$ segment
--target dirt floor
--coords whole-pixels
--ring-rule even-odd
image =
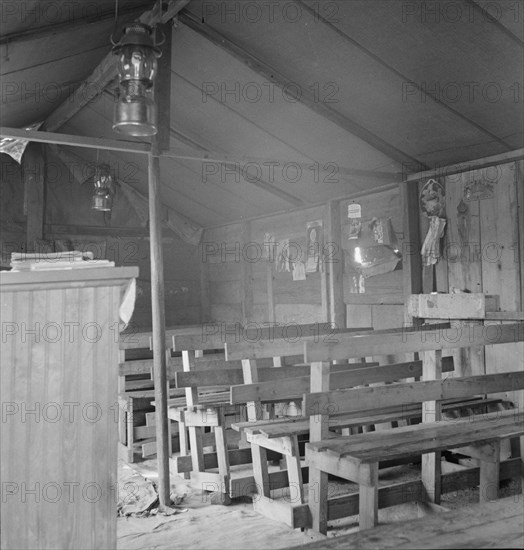
[[[324,538],[309,531],[292,530],[285,525],[266,518],[254,512],[251,503],[235,501],[229,506],[212,505],[208,493],[203,493],[188,480],[172,474],[171,479],[172,498],[177,499],[176,514],[169,516],[146,514],[146,517],[119,517],[117,522],[118,548],[127,550],[142,549],[200,549],[204,550],[235,549],[275,549],[295,547]],[[119,482],[123,487],[128,480],[142,479],[145,488],[139,488],[144,499],[154,500],[153,488],[149,480],[154,483],[157,479],[156,460],[150,460],[131,465],[119,462]],[[412,519],[425,512],[414,503],[379,510],[379,523],[387,523]],[[388,469],[381,472],[381,483],[385,484],[419,478],[419,467],[412,465]],[[442,505],[449,509],[465,506],[473,502],[478,502],[478,488],[442,496]],[[338,536],[358,531],[358,515],[330,523],[329,536]],[[354,484],[331,480],[329,493],[333,496],[358,490]],[[513,482],[504,486],[500,496],[508,496],[520,492],[520,483]],[[130,507],[125,512],[134,510]]]
[[[287,548],[304,544],[320,538],[321,536],[290,529],[286,525],[267,519],[253,511],[251,503],[235,501],[230,506],[212,505],[208,493],[203,493],[188,480],[184,480],[177,475],[171,475],[172,494],[180,500],[176,514],[168,517],[159,515],[148,517],[119,517],[117,522],[118,548],[129,550],[140,549],[238,549],[270,549]],[[131,465],[119,463],[119,476],[121,480],[123,472],[131,466],[145,477],[153,481],[157,480],[156,463],[155,459]]]

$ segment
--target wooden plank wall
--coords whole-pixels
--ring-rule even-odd
[[[499,296],[501,311],[522,311],[524,294],[522,288],[524,257],[523,249],[524,231],[523,162],[507,163],[445,177],[447,221],[446,237],[444,250],[450,291],[480,292]],[[455,372],[460,375],[506,372],[523,366],[524,344],[519,343],[488,347],[484,351],[472,349],[457,354]],[[492,185],[492,197],[466,201],[464,194],[464,186],[471,181],[483,182]],[[522,391],[508,396],[524,406]]]
[[[446,209],[447,224],[445,237],[444,254],[447,262],[449,291],[476,292],[483,292],[482,281],[481,250],[479,201],[463,201],[464,187],[471,177],[481,175],[474,173],[480,171],[466,172],[445,177]],[[484,349],[480,348],[474,349],[463,348],[452,352],[455,359],[455,372],[457,376],[464,376],[485,374],[485,366]]]
[[[266,233],[272,233],[277,240],[288,238],[294,244],[293,251],[297,251],[306,257],[306,222],[322,219],[324,223],[324,238],[327,246],[327,207],[315,207],[289,213],[266,217],[249,222],[250,241],[255,245],[249,249],[245,247],[246,224],[238,223],[211,229],[205,231],[201,248],[203,277],[207,282],[208,293],[203,306],[205,320],[213,322],[238,322],[242,320],[263,323],[270,321],[305,323],[327,320],[327,308],[324,303],[322,288],[323,273],[308,273],[305,281],[293,281],[291,272],[278,272],[263,259],[250,262],[250,272],[246,282],[246,258],[255,256],[257,248],[262,248]],[[344,301],[347,307],[348,326],[373,326],[377,329],[403,326],[402,269],[365,279],[365,293],[359,293],[350,271],[345,269],[342,276]],[[399,194],[397,188],[386,192],[376,193],[354,200],[362,205],[362,222],[367,223],[373,218],[391,218],[401,248],[402,244],[402,223]],[[344,228],[348,223],[347,206],[352,201],[343,200],[339,203],[342,241],[335,243],[334,258],[344,263],[344,254],[352,253],[352,244],[345,235]],[[242,307],[246,297],[245,287],[248,282],[251,286],[253,299],[251,308]],[[245,318],[245,311],[251,311],[251,316]]]
[[[324,206],[307,209],[263,218],[244,223],[236,223],[205,231],[201,248],[202,269],[207,273],[208,307],[203,319],[213,322],[248,322],[263,323],[274,321],[285,323],[308,323],[325,320],[322,308],[321,285],[321,273],[307,274],[306,281],[293,281],[291,272],[279,272],[262,257],[265,234],[270,232],[277,241],[289,238],[291,255],[300,254],[305,258],[306,252],[306,223],[324,218]]]
[[[517,188],[524,185],[520,168],[515,162],[494,167],[483,175],[494,182],[494,197],[479,201],[481,246],[482,254],[481,260],[483,293],[497,295],[500,299],[500,307],[502,311],[522,311],[521,276],[521,241],[524,235],[519,229],[519,207],[522,215],[522,205],[518,205]],[[497,346],[487,346],[485,351],[486,373],[500,373],[524,367],[524,342]],[[524,407],[524,392],[513,392],[505,394],[511,399],[519,403],[520,407]],[[520,225],[522,229],[522,219]]]

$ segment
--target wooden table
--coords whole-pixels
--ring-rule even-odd
[[[376,528],[342,536],[328,538],[295,548],[322,550],[353,549],[383,549],[394,548],[411,549],[422,548],[426,549],[435,548],[524,548],[524,505],[523,494],[486,503],[469,505],[453,511],[432,514],[419,519],[391,524],[384,524]]]

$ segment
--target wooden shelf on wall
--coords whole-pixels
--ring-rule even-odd
[[[499,297],[480,293],[436,294],[414,294],[409,296],[407,302],[407,308],[408,314],[414,317],[437,319],[487,319],[490,313],[503,313],[498,311],[499,307]]]

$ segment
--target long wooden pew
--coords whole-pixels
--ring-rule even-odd
[[[236,490],[226,488],[230,483],[229,474],[223,475],[224,470],[229,472],[228,458],[222,455],[228,454],[227,443],[222,425],[205,426],[200,420],[195,425],[195,417],[186,415],[185,406],[194,409],[205,404],[209,406],[227,402],[227,396],[212,386],[224,386],[226,376],[223,370],[242,369],[241,361],[225,361],[223,352],[226,341],[231,340],[281,337],[286,333],[282,326],[253,327],[247,330],[239,323],[230,324],[222,323],[205,323],[193,329],[172,335],[171,344],[173,351],[182,353],[182,370],[186,373],[194,373],[204,370],[196,384],[180,379],[180,388],[185,388],[185,399],[170,399],[168,403],[169,408],[168,416],[176,422],[181,436],[180,457],[175,458],[175,470],[188,478],[191,471],[198,482],[206,482],[206,487],[215,487],[215,496],[219,502],[227,503],[232,495],[236,497]],[[220,461],[222,471],[215,475],[205,475],[210,463],[215,463],[212,457],[206,457],[204,451],[206,434],[203,430],[210,426],[215,433],[215,446],[221,454]],[[269,359],[263,365],[281,365],[279,359]],[[207,361],[204,352],[215,352],[214,361]],[[185,419],[193,421],[189,426]],[[303,330],[308,330],[314,325],[308,326]],[[243,370],[237,370],[240,375]],[[222,409],[219,414],[222,419]]]
[[[306,527],[307,524],[297,524],[293,518],[292,510],[288,510],[286,514],[275,514],[275,500],[272,493],[277,487],[272,484],[264,455],[270,452],[280,452],[286,460],[288,476],[289,503],[291,507],[305,502],[303,486],[307,481],[307,468],[301,465],[300,439],[309,439],[310,426],[308,417],[300,417],[237,423],[232,427],[245,433],[250,444],[254,455],[261,455],[262,459],[257,463],[254,474],[258,495],[253,501],[255,510],[268,517],[276,517],[294,527]],[[337,364],[331,366],[330,388],[334,389],[347,388],[373,383],[390,383],[400,379],[417,378],[422,375],[422,361],[412,361],[398,364],[380,366],[376,363],[368,364]],[[310,375],[280,381],[276,383],[272,381],[249,385],[235,386],[231,387],[231,404],[248,400],[269,401],[279,401],[299,398],[302,403],[303,394],[310,389]],[[397,406],[386,408],[382,407],[369,410],[366,414],[334,416],[330,419],[329,430],[338,431],[374,426],[387,422],[404,422],[421,417],[421,409],[416,407],[406,408]],[[449,357],[444,361],[444,372],[453,371],[453,358]],[[481,403],[471,400],[467,406],[474,407]],[[448,408],[457,408],[457,403],[449,403]],[[277,504],[281,511],[283,503]],[[382,467],[393,465],[384,463]]]
[[[450,422],[442,418],[442,401],[448,399],[465,399],[481,395],[520,390],[524,389],[524,372],[521,365],[512,366],[520,369],[514,372],[468,377],[442,379],[442,350],[482,346],[524,341],[524,323],[504,325],[472,325],[452,330],[437,328],[430,332],[407,330],[375,338],[369,335],[339,336],[337,342],[323,343],[308,342],[304,344],[305,357],[311,364],[311,385],[314,392],[304,395],[304,413],[310,417],[310,443],[306,445],[306,460],[309,466],[309,506],[314,530],[326,533],[328,520],[338,516],[332,512],[337,504],[329,502],[327,493],[328,473],[357,482],[360,488],[359,495],[350,499],[352,506],[346,506],[346,516],[359,511],[361,529],[376,525],[378,507],[401,503],[409,499],[426,500],[438,504],[445,483],[440,471],[440,452],[453,448],[480,460],[479,478],[471,477],[474,482],[480,479],[482,500],[496,497],[499,479],[511,473],[520,475],[521,457],[502,468],[500,462],[500,444],[504,439],[524,436],[524,418],[518,410],[503,411],[496,418],[479,415]],[[330,362],[343,358],[423,351],[423,381],[347,390],[332,390],[330,382]],[[422,406],[423,422],[417,425],[396,428],[388,434],[373,432],[329,439],[329,419],[335,410],[338,414],[352,413],[359,414],[375,407],[377,403],[386,406]],[[422,455],[422,469],[420,482],[378,489],[379,465],[380,461],[404,458],[411,454]]]
[[[140,449],[143,458],[156,454],[156,422],[151,403],[155,396],[153,378],[152,337],[151,331],[141,331],[129,330],[120,335],[119,343],[120,357],[118,379],[119,407],[118,418],[119,432],[119,455],[128,462],[135,462],[136,454]],[[174,336],[193,335],[202,330],[202,325],[174,326],[166,330],[167,376],[170,385],[169,400],[182,403],[186,392],[175,388],[175,373],[183,371],[183,359],[180,354],[174,356],[171,350]],[[224,352],[215,354],[207,354],[199,360],[199,369],[212,369],[224,363]],[[178,425],[172,421],[170,425],[171,432],[170,443],[173,451],[179,451],[181,440],[184,445],[185,433],[179,434]],[[225,330],[231,330],[230,326],[226,325]],[[240,368],[241,362],[235,364]]]
[[[277,346],[286,345],[290,339],[294,342],[305,335],[309,338],[324,337],[334,332],[329,323],[316,323],[305,325],[289,325],[242,328],[234,327],[229,330],[212,331],[205,325],[196,333],[173,336],[173,349],[182,353],[184,372],[176,374],[176,386],[186,390],[186,403],[180,404],[171,399],[169,417],[178,422],[180,434],[187,429],[189,433],[191,460],[189,460],[187,448],[181,444],[181,456],[175,459],[175,468],[178,473],[192,472],[192,477],[209,488],[213,487],[217,501],[225,503],[232,498],[245,495],[248,487],[254,488],[252,475],[236,480],[231,475],[230,464],[251,464],[252,456],[249,449],[231,449],[226,432],[228,425],[226,417],[231,414],[236,415],[235,421],[240,421],[246,402],[229,403],[229,387],[261,378],[267,380],[281,380],[299,374],[306,374],[307,370],[299,366],[285,366],[303,362],[303,350],[296,346],[299,354],[286,354],[285,359],[275,354],[267,357],[255,364],[239,360],[228,360],[216,365],[216,370],[198,371],[198,363],[202,358],[197,356],[204,350],[221,350],[230,343],[240,341],[252,343],[258,341],[272,342]],[[215,434],[215,452],[205,454],[203,444],[204,428],[212,428]],[[349,333],[355,330],[345,329],[336,333]],[[218,466],[218,473],[207,471]],[[219,391],[227,387],[227,396]],[[277,477],[283,479],[285,474],[279,473]],[[202,394],[208,388],[212,393]],[[248,418],[257,419],[248,412]]]

